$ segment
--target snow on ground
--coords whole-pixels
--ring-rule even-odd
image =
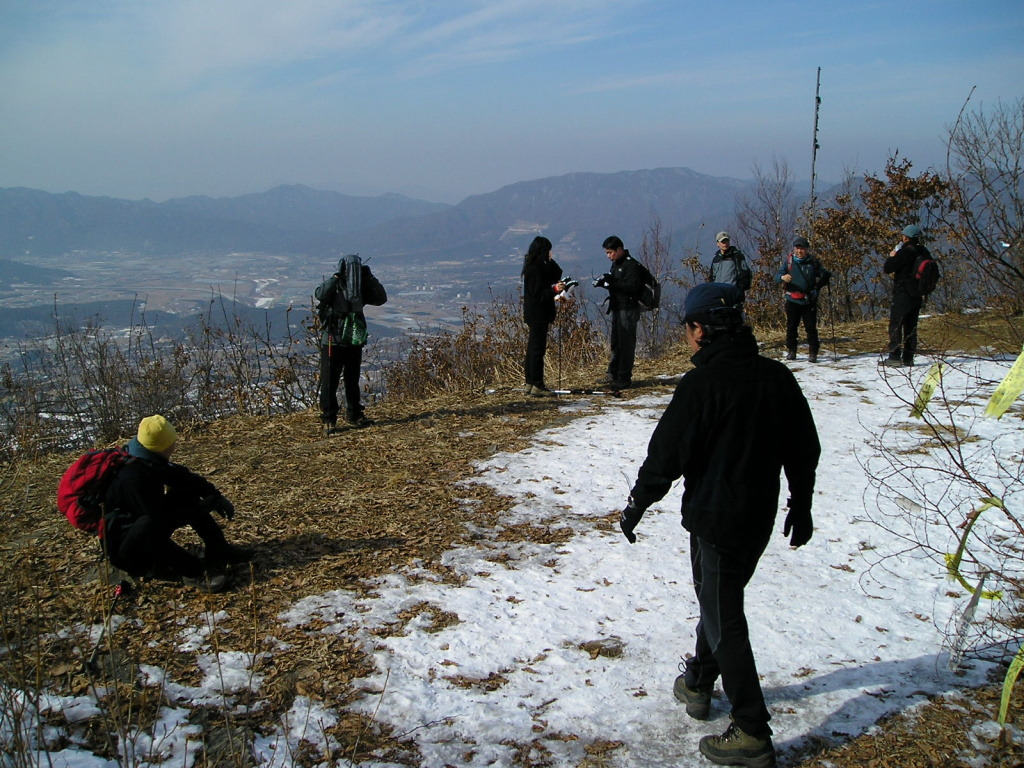
[[[623,506],[668,395],[646,395],[624,400],[602,400],[599,412],[584,402],[567,401],[563,409],[578,416],[564,426],[539,433],[528,449],[495,455],[480,464],[475,479],[516,500],[504,523],[571,528],[575,534],[562,544],[502,544],[491,531],[479,531],[478,546],[450,551],[444,560],[463,580],[444,584],[430,573],[393,574],[379,582],[371,598],[340,590],[302,599],[280,617],[283,622],[326,634],[356,635],[372,653],[380,672],[364,682],[370,692],[353,706],[416,741],[426,766],[513,766],[516,750],[542,744],[556,765],[579,766],[590,743],[623,742],[608,754],[608,766],[708,766],[696,749],[700,736],[725,730],[728,706],[719,690],[710,723],[692,722],[671,693],[679,662],[692,648],[697,609],[689,574],[687,536],[679,524],[680,485],[647,513],[638,530],[639,543],[630,545],[606,517]],[[932,509],[910,486],[900,498],[876,497],[864,470],[878,460],[879,435],[914,436],[908,406],[928,369],[881,370],[871,355],[792,365],[815,414],[823,448],[815,500],[815,538],[796,551],[778,529],[747,592],[747,617],[781,759],[812,743],[832,742],[867,731],[883,714],[911,709],[929,696],[982,682],[990,667],[974,661],[959,678],[949,671],[945,637],[969,596],[946,578],[940,552],[955,549],[954,540],[934,541],[939,559],[909,550],[900,537],[900,508]],[[280,731],[258,740],[256,747],[261,766],[290,767],[298,740],[329,744],[322,729],[338,719],[330,705],[298,697]],[[245,669],[252,657],[222,650],[217,658],[199,632],[182,636],[209,661],[218,659],[222,671],[197,688],[174,690],[182,704],[216,695],[231,704],[234,692],[260,683]],[[978,462],[992,455],[1020,465],[1021,419],[1015,416],[971,421],[969,428],[980,436]],[[1011,363],[965,361],[947,372],[942,395],[980,413],[991,389],[967,392],[961,369],[997,383]],[[420,611],[399,635],[379,636],[372,632],[425,602],[436,611]],[[60,765],[98,767],[80,754]],[[896,512],[885,528],[871,521],[884,512]],[[934,539],[945,530],[934,525],[925,532]]]

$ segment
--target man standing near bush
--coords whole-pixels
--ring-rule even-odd
[[[892,250],[883,265],[883,273],[892,275],[893,279],[889,326],[889,354],[883,365],[896,367],[913,366],[917,343],[917,330],[923,299],[912,287],[914,276],[914,266],[920,254],[930,257],[928,249],[919,242],[923,234],[921,227],[910,225],[902,229],[900,245]]]
[[[619,522],[623,533],[632,544],[637,540],[634,531],[648,507],[663,498],[678,478],[683,476],[682,525],[690,534],[690,563],[701,616],[696,628],[696,648],[674,685],[674,693],[694,720],[709,719],[713,689],[719,676],[731,708],[731,724],[723,734],[701,738],[700,752],[714,763],[772,768],[776,763],[769,713],[763,697],[744,612],[744,592],[769,541],[777,513],[781,471],[785,471],[791,497],[783,531],[794,548],[809,542],[813,531],[811,507],[820,446],[811,411],[791,371],[782,363],[759,355],[757,341],[742,315],[742,293],[733,285],[706,282],[691,289],[684,302],[684,330],[695,368],[684,375],[651,437],[646,457]]]
[[[321,325],[320,349],[321,357],[319,405],[324,429],[328,435],[335,433],[339,407],[337,392],[340,380],[344,381],[346,405],[345,420],[353,426],[366,427],[372,423],[365,416],[361,403],[360,377],[363,348],[368,338],[366,321],[363,309],[364,305],[380,306],[387,302],[387,292],[356,253],[341,257],[336,272],[316,289],[315,297],[318,301],[318,315]]]
[[[606,376],[601,380],[601,384],[610,386],[616,389],[625,389],[631,386],[637,339],[637,328],[641,312],[639,300],[644,291],[646,271],[641,264],[632,257],[618,236],[608,236],[603,244],[606,255],[612,265],[610,270],[595,280],[594,287],[608,289],[608,312],[611,316],[610,335],[610,359]]]
[[[785,288],[786,336],[787,360],[796,360],[798,329],[802,320],[806,332],[809,350],[808,360],[812,363],[817,363],[820,344],[817,327],[817,308],[820,289],[830,282],[831,274],[809,250],[810,242],[801,236],[794,239],[792,252],[783,259],[775,278]]]
[[[707,282],[727,283],[734,285],[745,293],[751,287],[752,275],[743,252],[739,249],[731,245],[731,239],[728,232],[722,231],[717,234],[716,240],[719,251],[713,259],[708,272]]]

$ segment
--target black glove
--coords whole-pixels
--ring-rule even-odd
[[[799,547],[804,545],[811,539],[813,531],[813,522],[810,508],[802,505],[793,506],[790,499],[790,508],[785,519],[783,535],[790,535],[791,530],[790,546]]]
[[[596,288],[607,288],[611,277],[610,273],[605,273],[596,279],[592,285]]]
[[[229,521],[233,519],[235,511],[234,506],[220,493],[205,498],[201,500],[204,507],[210,511],[216,512],[221,516]]]
[[[631,544],[636,542],[637,538],[633,532],[643,517],[644,511],[637,508],[628,503],[627,506],[621,511],[619,524],[620,528],[627,539]]]

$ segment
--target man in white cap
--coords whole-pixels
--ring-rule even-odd
[[[726,283],[734,285],[744,293],[750,288],[752,277],[751,271],[744,254],[741,250],[731,245],[731,239],[729,233],[721,230],[716,236],[716,240],[719,251],[714,257],[710,266],[707,277],[707,282]]]
[[[174,580],[212,592],[222,591],[226,585],[225,566],[252,559],[252,550],[229,544],[211,513],[215,511],[229,521],[234,517],[234,507],[210,481],[169,460],[177,444],[177,431],[164,416],[152,415],[141,420],[136,436],[126,446],[131,459],[120,469],[107,490],[104,502],[104,548],[112,564],[135,577],[150,577]],[[190,526],[205,543],[204,557],[200,559],[173,541],[172,536],[177,529]]]

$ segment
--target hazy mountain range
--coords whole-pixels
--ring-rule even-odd
[[[186,197],[161,203],[86,196],[75,193],[54,194],[23,188],[0,189],[0,256],[31,264],[33,254],[52,255],[81,251],[149,253],[166,257],[183,252],[259,252],[319,255],[347,251],[380,256],[403,256],[416,260],[450,254],[462,258],[476,253],[519,249],[540,231],[554,242],[577,242],[589,249],[598,249],[605,235],[616,233],[633,246],[656,215],[661,219],[666,232],[693,236],[703,224],[714,231],[732,218],[737,195],[751,187],[749,182],[705,175],[681,167],[605,174],[579,173],[513,184],[488,194],[472,196],[453,207],[394,195],[359,197],[294,185],[277,187],[266,192],[230,198]]]

